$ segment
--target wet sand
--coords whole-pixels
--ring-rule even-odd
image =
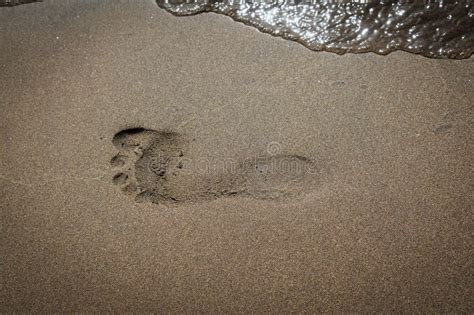
[[[0,124],[3,130],[0,140],[1,271],[0,312],[144,311],[221,313],[226,312],[473,312],[472,276],[473,136],[474,60],[437,60],[400,52],[382,56],[373,54],[343,55],[313,52],[296,43],[273,37],[214,13],[180,18],[158,9],[153,1],[78,1],[49,1],[0,10]],[[281,154],[303,156],[315,162],[320,170],[317,187],[301,197],[280,201],[241,196],[175,204],[137,203],[112,182],[115,171],[109,161],[118,152],[111,139],[123,129],[138,127],[173,131],[191,140],[192,146],[188,153],[191,160],[237,160],[268,155],[269,144],[277,143]]]

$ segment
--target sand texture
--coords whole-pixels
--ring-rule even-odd
[[[297,43],[276,38],[217,14],[177,17],[159,8],[154,1],[72,0],[48,1],[0,9],[0,216],[0,312],[52,312],[287,313],[352,313],[473,313],[473,137],[474,59],[440,60],[402,52],[382,56],[371,53],[342,55],[312,51]]]

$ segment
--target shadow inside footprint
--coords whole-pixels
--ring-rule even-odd
[[[201,201],[233,196],[239,196],[258,199],[282,200],[296,197],[314,187],[316,176],[316,168],[313,162],[306,157],[295,155],[279,155],[249,159],[235,163],[235,167],[217,172],[189,167],[185,167],[193,160],[188,154],[188,142],[184,136],[175,132],[154,130],[142,128],[134,128],[118,132],[113,138],[112,142],[119,152],[110,162],[113,167],[119,170],[113,178],[113,183],[121,187],[126,194],[134,195],[137,202],[169,203]]]

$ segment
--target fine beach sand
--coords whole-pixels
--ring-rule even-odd
[[[473,134],[474,60],[437,60],[400,52],[382,56],[370,53],[338,55],[311,51],[298,44],[267,35],[223,16],[208,14],[178,18],[157,7],[154,1],[68,1],[47,1],[0,10],[0,124],[3,130],[0,140],[0,257],[0,312],[118,312],[131,311],[223,313],[352,312],[473,312]],[[112,141],[117,133],[130,128],[144,128],[178,135],[189,144],[184,154],[191,164],[197,161],[239,161],[268,158],[276,147],[277,154],[312,161],[318,172],[311,172],[311,185],[300,181],[308,189],[296,191],[289,181],[283,198],[263,198],[261,182],[254,185],[250,193],[199,198],[183,198],[183,202],[163,202],[158,198],[136,203],[133,190],[122,192],[112,158],[120,152]],[[194,178],[174,187],[197,187],[201,181]]]

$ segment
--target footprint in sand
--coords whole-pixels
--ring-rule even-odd
[[[211,168],[193,168],[192,160],[187,155],[188,140],[183,136],[174,132],[136,128],[121,131],[114,136],[112,142],[119,151],[117,155],[111,159],[111,165],[120,170],[113,178],[113,183],[121,187],[123,192],[135,197],[136,202],[171,203],[201,201],[233,196],[239,196],[258,199],[283,200],[298,197],[314,189],[318,182],[318,170],[312,161],[307,158],[296,155],[276,155],[243,160],[227,163],[227,167]]]

